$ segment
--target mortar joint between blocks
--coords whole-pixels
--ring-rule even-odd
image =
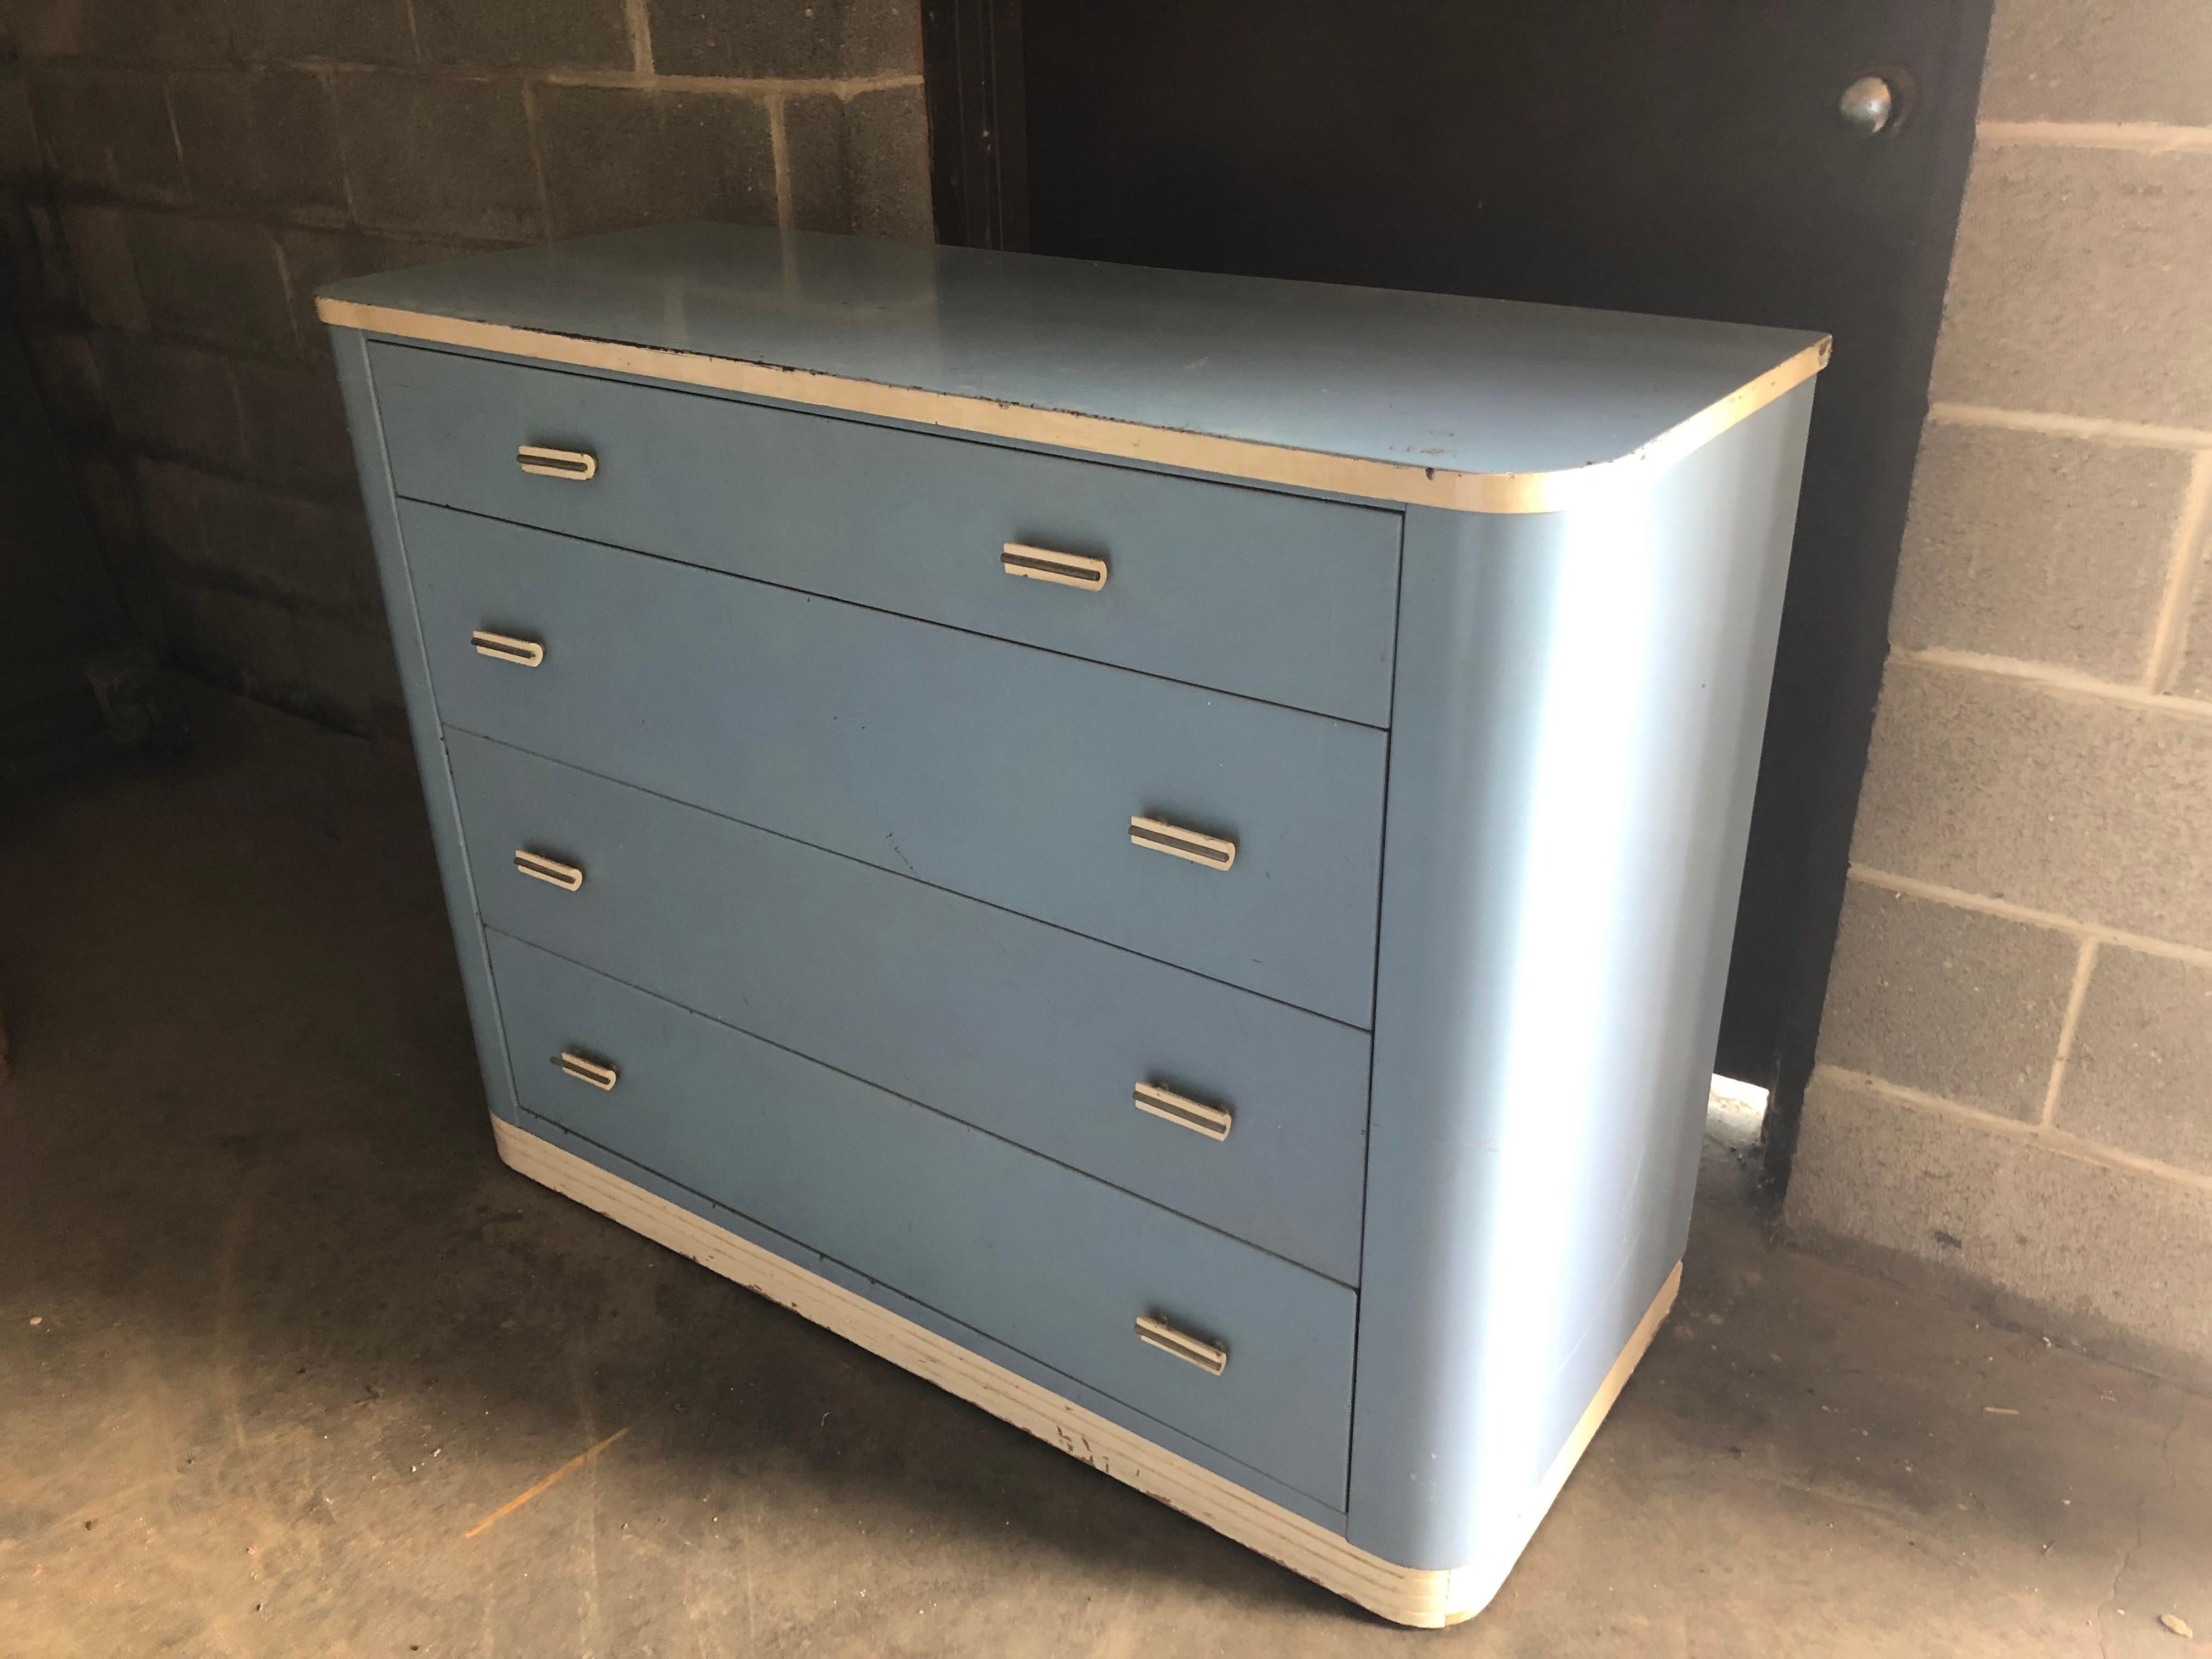
[[[2212,1176],[2100,1143],[2056,1127],[2027,1123],[1875,1076],[1824,1063],[1814,1066],[1813,1080],[1947,1119],[1988,1134],[2078,1162],[2190,1190],[2212,1194]]]
[[[2166,575],[2146,657],[2143,688],[2157,695],[2172,682],[2179,668],[2188,630],[2190,605],[2208,525],[2212,523],[2212,447],[2196,453],[2176,520]]]
[[[2212,719],[2212,702],[2149,690],[2142,684],[2110,681],[2051,664],[1939,647],[1893,647],[1888,660],[1895,664],[1976,675],[2032,685],[2054,694],[2097,701],[2187,719]]]
[[[1877,890],[2042,928],[2082,940],[2212,969],[2212,950],[2137,933],[1854,862],[1848,870],[1848,879]]]
[[[539,235],[549,240],[553,236],[554,230],[537,103],[530,81],[526,77],[519,84],[525,116],[525,128],[534,176],[539,215]]]
[[[632,54],[634,72],[641,76],[650,76],[655,74],[647,0],[626,0],[625,20]]]
[[[2039,1120],[2040,1126],[2047,1129],[2054,1127],[2063,1082],[2099,951],[2099,941],[2086,938],[2080,941],[2075,972],[2057,1041],[2054,1059]]]
[[[784,98],[781,92],[769,93],[763,101],[769,125],[772,167],[775,190],[778,229],[787,232],[795,228],[795,209]]]

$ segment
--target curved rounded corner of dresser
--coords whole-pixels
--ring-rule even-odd
[[[315,295],[313,304],[317,319],[327,325],[365,330],[368,325],[367,319],[373,308],[325,293]]]
[[[1431,1628],[1459,1625],[1477,1617],[1489,1606],[1510,1578],[1674,1306],[1680,1285],[1683,1264],[1678,1260],[1670,1269],[1571,1431],[1525,1499],[1498,1514],[1495,1525],[1478,1532],[1474,1560],[1450,1569],[1417,1569],[1398,1565],[1351,1547],[1367,1571],[1348,1575],[1340,1566],[1334,1578],[1291,1562],[1286,1564],[1394,1623]]]
[[[537,1155],[544,1144],[518,1124],[494,1111],[488,1113],[495,1152],[501,1163],[517,1172],[533,1179],[541,1179],[535,1168],[543,1160]]]
[[[1686,419],[1623,454],[1557,470],[1517,473],[1460,473],[1436,475],[1444,499],[1427,503],[1467,513],[1500,514],[1559,514],[1589,503],[1603,495],[1662,471],[1819,375],[1830,362],[1833,337],[1821,336]]]

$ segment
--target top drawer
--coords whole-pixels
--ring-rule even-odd
[[[714,397],[381,343],[371,347],[376,393],[398,494],[583,537],[1379,727],[1389,723],[1401,521],[1396,513],[1164,475]],[[1103,560],[1107,580],[1097,591],[1009,574],[1001,551],[1007,543]],[[591,456],[589,478],[523,471],[517,451],[526,445]]]

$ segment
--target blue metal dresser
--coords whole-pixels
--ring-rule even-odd
[[[501,1153],[513,1166],[910,1369],[1395,1621],[1446,1625],[1488,1601],[1652,1337],[1677,1285],[1811,398],[1826,341],[1773,331],[690,225],[343,282],[319,300],[334,338]]]

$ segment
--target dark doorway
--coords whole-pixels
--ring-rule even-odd
[[[1840,906],[1852,817],[1886,646],[1887,614],[1973,122],[1990,0],[1561,0],[1540,7],[1413,0],[1338,0],[1287,6],[1255,0],[1177,0],[1104,7],[1069,0],[931,0],[929,70],[942,236],[979,245],[1026,246],[1042,253],[1732,319],[1829,331],[1838,344],[1820,391],[1717,1069],[1773,1088],[1769,1166],[1786,1171]],[[1890,88],[1892,112],[1878,132],[1839,110],[1844,88],[1871,74]]]

